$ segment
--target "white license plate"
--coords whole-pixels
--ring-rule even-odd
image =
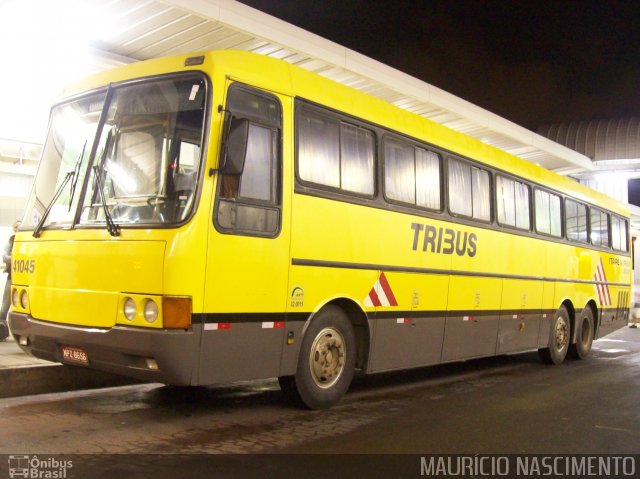
[[[88,356],[86,352],[81,349],[67,346],[62,346],[62,356],[63,360],[83,364],[88,364],[89,362]]]

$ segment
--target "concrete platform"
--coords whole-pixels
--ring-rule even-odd
[[[24,353],[19,347],[11,336],[4,341],[0,342],[0,370],[22,367],[52,365],[53,363],[35,358]]]
[[[128,378],[107,373],[71,366],[59,364],[37,359],[23,352],[11,337],[0,343],[0,398],[75,390],[125,385],[138,383],[138,381]]]

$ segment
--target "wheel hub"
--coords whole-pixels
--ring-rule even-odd
[[[331,327],[327,327],[318,333],[311,349],[310,362],[312,379],[317,386],[323,388],[328,388],[334,385],[339,379],[344,369],[345,364],[346,350],[345,342],[341,334],[335,329]]]
[[[556,325],[555,332],[555,338],[556,346],[558,350],[562,350],[568,343],[569,339],[569,328],[567,323],[564,318],[560,318]]]

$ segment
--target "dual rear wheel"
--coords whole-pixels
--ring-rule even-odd
[[[540,356],[543,361],[549,364],[561,364],[568,354],[577,359],[583,359],[587,357],[591,349],[595,331],[594,322],[594,316],[590,307],[586,307],[581,315],[576,319],[575,330],[575,342],[571,344],[571,326],[569,314],[565,306],[561,306],[555,314],[551,324],[549,342],[549,347],[538,350]]]
[[[595,324],[593,312],[590,307],[586,307],[581,317],[576,325],[575,338],[576,338],[575,343],[570,345],[569,350],[569,354],[576,359],[583,359],[587,357],[591,349],[595,333]]]

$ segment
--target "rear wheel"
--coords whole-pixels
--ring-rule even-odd
[[[576,325],[576,340],[574,344],[570,345],[569,352],[571,356],[577,359],[583,359],[587,357],[591,349],[594,336],[594,316],[590,307],[586,307],[579,321]]]
[[[278,378],[281,388],[287,397],[297,404],[310,409],[325,409],[339,401],[349,388],[354,373],[356,352],[353,328],[347,316],[343,310],[330,304],[316,314],[308,328],[303,339],[299,356],[296,375]]]
[[[545,363],[558,365],[562,363],[566,357],[569,346],[571,329],[569,315],[565,307],[561,306],[554,315],[550,330],[549,347],[538,350],[540,357]]]

